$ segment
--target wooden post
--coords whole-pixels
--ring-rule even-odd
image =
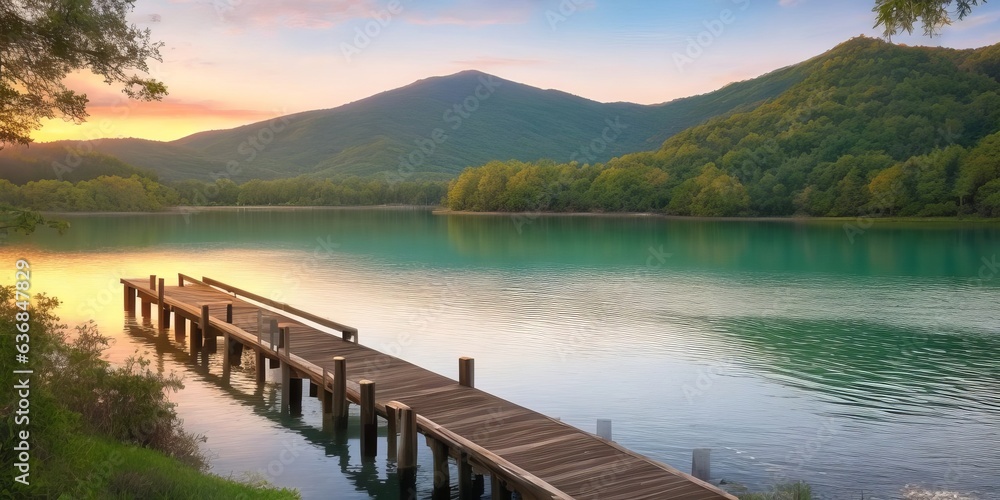
[[[286,359],[290,359],[290,329],[291,327],[286,324],[283,326],[279,324],[279,339],[278,343],[279,351],[283,348]]]
[[[185,317],[184,317],[177,313],[175,320],[175,334],[182,335],[186,334],[186,325],[187,321]]]
[[[397,464],[400,480],[401,498],[411,498],[410,492],[416,490],[417,448],[417,433],[416,414],[411,408],[402,404],[398,404],[399,428],[401,432]]]
[[[230,378],[231,370],[231,362],[230,351],[231,347],[230,342],[230,336],[228,330],[223,330],[223,357],[222,361],[223,369],[223,380],[227,382]]]
[[[200,327],[201,332],[202,336],[210,336],[210,306],[206,304],[202,306],[201,310]]]
[[[507,489],[504,481],[503,481],[494,474],[491,477],[491,497],[495,500],[509,500],[512,498],[511,491]]]
[[[460,385],[471,388],[474,388],[474,358],[466,357],[461,357],[459,360],[459,381]]]
[[[180,287],[184,287],[184,279],[182,274],[180,273],[178,273],[178,286]]]
[[[609,419],[598,419],[596,429],[598,436],[608,441],[612,441],[612,421]]]
[[[334,374],[332,404],[332,411],[334,423],[336,427],[345,427],[347,424],[348,408],[348,404],[346,388],[347,387],[346,368],[346,362],[345,358],[339,356],[334,358]]]
[[[481,474],[475,474],[473,477],[473,482],[472,489],[474,498],[480,498],[484,494],[485,490],[485,477]]]
[[[130,285],[126,284],[124,286],[124,311],[128,313],[129,316],[134,316],[135,312],[135,291]]]
[[[258,385],[262,385],[266,379],[266,358],[264,354],[263,349],[258,347],[256,351],[256,356],[255,371],[256,381]]]
[[[192,333],[191,337],[192,337],[194,344],[197,348],[202,348],[204,339],[209,333],[210,318],[209,305],[203,305],[201,309],[201,315],[198,330]]]
[[[230,356],[231,364],[235,366],[240,366],[241,364],[243,351],[244,349],[244,344],[236,339],[230,338],[228,344],[229,342]]]
[[[692,476],[703,481],[709,481],[711,476],[710,469],[710,461],[711,449],[702,448],[700,449],[694,449],[692,459]]]
[[[361,457],[374,458],[377,454],[377,425],[375,405],[375,382],[364,379],[360,381],[361,423]]]
[[[291,379],[290,366],[286,363],[282,363],[280,367],[281,371],[281,405],[280,410],[281,414],[290,414],[291,386]]]
[[[290,394],[289,409],[291,415],[302,415],[303,379],[293,377],[290,378],[289,393]],[[288,367],[289,371],[291,371],[290,365],[286,363],[284,366]]]
[[[465,499],[474,497],[473,473],[471,465],[469,462],[469,457],[467,453],[463,452],[459,455],[458,466],[459,498]]]
[[[318,387],[310,378],[309,380],[309,397],[319,397],[318,394]]]
[[[398,425],[398,403],[394,401],[385,405],[387,428],[387,460],[397,460],[397,443]]]
[[[156,290],[156,275],[150,275],[149,280],[149,288],[154,291]]]
[[[321,397],[321,405],[324,422],[326,422],[327,418],[331,416],[333,412],[333,395],[331,391],[327,390],[328,372],[324,366],[323,371],[322,380],[319,389]]]
[[[436,499],[451,498],[449,459],[449,450],[447,444],[432,438],[427,437],[428,445],[431,448],[433,457],[433,490],[432,497]]]
[[[232,324],[233,322],[233,305],[231,302],[227,304],[226,313],[226,322]]]
[[[278,323],[276,319],[272,318],[269,321],[269,342],[271,350],[277,354],[277,348],[275,339],[278,334]],[[269,368],[279,368],[281,364],[278,358],[276,357],[269,360]]]
[[[139,299],[141,303],[141,312],[143,320],[149,320],[151,316],[151,301],[141,296]]]
[[[258,346],[261,346],[262,333],[263,327],[263,317],[261,309],[257,309],[257,342]]]
[[[158,328],[162,330],[169,326],[165,318],[166,314],[166,310],[164,302],[164,279],[160,278],[158,282],[159,286],[157,288],[157,308],[158,312],[157,317]]]

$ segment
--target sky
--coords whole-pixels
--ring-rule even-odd
[[[853,36],[882,36],[874,25],[873,0],[615,0],[137,0],[130,21],[151,31],[154,40],[163,41],[162,62],[150,61],[149,75],[166,83],[171,94],[158,103],[129,102],[119,91],[88,72],[70,75],[67,86],[88,95],[90,118],[82,126],[58,119],[48,121],[34,135],[35,141],[76,140],[116,137],[174,140],[203,130],[225,129],[301,111],[332,108],[426,78],[473,69],[532,86],[557,89],[601,102],[625,101],[649,104],[710,92],[731,82],[749,79],[820,54]],[[1000,42],[1000,1],[978,6],[969,17],[944,28],[938,37],[894,35],[893,43],[972,49]]]

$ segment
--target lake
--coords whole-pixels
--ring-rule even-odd
[[[849,232],[837,221],[716,221],[637,217],[437,215],[422,209],[230,209],[168,214],[71,216],[72,230],[61,236],[44,229],[29,237],[11,235],[0,251],[11,284],[16,258],[31,261],[33,290],[62,298],[61,317],[71,326],[91,319],[116,340],[109,355],[114,362],[144,350],[158,368],[183,374],[186,388],[172,396],[188,430],[205,435],[215,474],[238,477],[250,470],[278,485],[300,488],[305,498],[394,498],[393,475],[382,454],[373,464],[360,461],[357,434],[339,440],[321,430],[319,404],[307,397],[302,418],[280,416],[277,385],[255,386],[252,372],[237,371],[230,386],[219,383],[220,363],[192,364],[182,341],[123,318],[120,278],[157,275],[174,285],[177,273],[212,277],[358,328],[361,342],[456,379],[459,356],[476,357],[476,387],[592,432],[597,419],[612,419],[615,442],[689,472],[692,448],[712,448],[712,476],[762,490],[776,481],[806,480],[818,499],[903,498],[910,492],[954,493],[957,498],[1000,499],[1000,267],[1000,224],[879,223]],[[422,494],[430,495],[430,451],[420,448]]]

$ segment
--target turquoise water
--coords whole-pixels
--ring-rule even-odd
[[[118,338],[110,357],[120,360],[137,349],[149,351],[163,369],[184,373],[187,388],[173,396],[189,430],[205,434],[215,473],[228,476],[253,470],[276,484],[300,488],[306,498],[392,498],[394,473],[384,459],[362,463],[355,436],[336,438],[320,431],[319,407],[310,399],[301,418],[280,417],[274,384],[258,390],[250,374],[236,374],[230,387],[220,383],[218,359],[203,365],[190,362],[181,341],[123,319],[119,278],[158,275],[173,282],[177,273],[213,277],[359,328],[361,342],[456,378],[458,356],[476,357],[476,386],[592,432],[597,418],[611,418],[618,443],[687,471],[692,448],[713,448],[712,476],[761,489],[781,480],[807,480],[818,498],[903,498],[916,492],[984,499],[1000,497],[1000,310],[999,225],[951,223],[876,224],[859,233],[844,231],[843,222],[673,220],[653,217],[448,216],[403,209],[243,210],[171,214],[73,217],[70,233],[10,237],[0,253],[11,264],[22,256],[32,261],[34,289],[63,298],[62,317],[71,324],[95,318],[103,331]],[[423,493],[429,494],[429,450],[421,449]]]

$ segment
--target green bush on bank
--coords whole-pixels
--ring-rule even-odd
[[[16,447],[22,440],[30,443],[30,474],[23,478],[29,485],[16,481],[17,475],[9,473],[0,476],[0,498],[177,498],[192,497],[297,498],[296,492],[241,484],[204,474],[208,464],[198,445],[202,438],[185,432],[166,391],[181,389],[182,383],[174,374],[164,375],[150,369],[150,362],[139,354],[129,357],[121,366],[114,366],[101,358],[109,342],[91,322],[79,327],[71,341],[55,313],[59,300],[43,295],[35,295],[26,311],[21,308],[14,286],[0,286],[0,357],[6,365],[16,359],[19,344],[28,344],[28,362],[15,368],[33,371],[29,378],[28,408],[25,412],[16,385],[22,385],[24,375],[5,369],[0,375],[0,462],[5,470],[14,472],[18,457]],[[20,432],[29,432],[27,440],[22,439]],[[27,316],[27,334],[22,325]]]

